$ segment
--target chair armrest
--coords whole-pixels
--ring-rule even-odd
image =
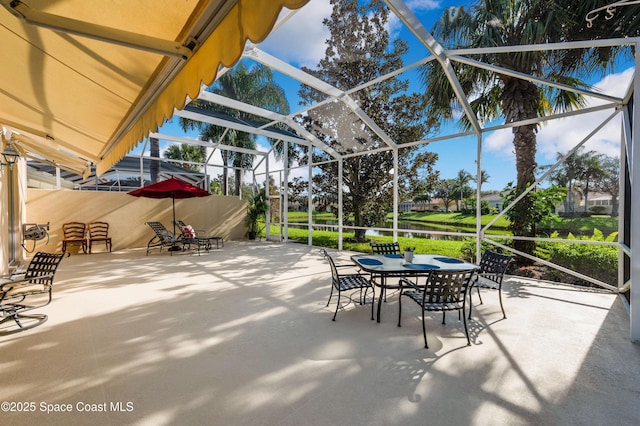
[[[400,291],[405,287],[410,287],[417,291],[421,291],[422,290],[417,284],[412,281],[404,277],[399,280],[399,287]]]
[[[30,285],[33,280],[38,279],[44,279],[53,278],[54,274],[47,274],[36,277],[28,278],[24,278],[12,280],[8,280],[7,282],[0,282],[0,292],[5,292],[12,288],[18,287],[24,285]]]

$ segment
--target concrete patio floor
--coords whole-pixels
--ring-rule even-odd
[[[427,324],[430,349],[424,349],[418,306],[403,305],[403,327],[397,328],[397,295],[389,295],[380,324],[370,320],[369,306],[348,305],[331,321],[336,299],[326,308],[330,287],[329,267],[318,249],[295,244],[228,242],[224,248],[206,254],[154,252],[145,258],[144,249],[73,256],[63,260],[56,278],[53,303],[40,310],[50,316],[48,322],[32,330],[0,338],[0,400],[33,412],[0,412],[0,424],[15,425],[371,425],[640,425],[640,346],[629,343],[629,317],[619,296],[602,291],[580,291],[571,287],[510,277],[505,281],[504,300],[508,319],[502,320],[496,292],[484,292],[484,306],[474,297],[474,314],[469,324],[472,346],[466,346],[463,326],[452,313],[443,327],[440,314],[433,314]],[[348,261],[350,252],[334,253],[340,260]],[[70,411],[46,413],[46,408]]]

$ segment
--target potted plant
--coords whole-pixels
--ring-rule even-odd
[[[247,226],[247,235],[250,240],[255,240],[257,234],[261,231],[259,223],[260,219],[264,218],[269,208],[265,192],[261,190],[250,199],[247,209],[247,214],[245,222]]]
[[[414,253],[415,247],[406,247],[404,250],[404,259],[406,263],[412,263],[414,257]]]

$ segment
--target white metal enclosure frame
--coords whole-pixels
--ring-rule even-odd
[[[527,257],[615,292],[631,289],[631,341],[640,341],[640,309],[632,309],[640,303],[640,288],[630,284],[640,276],[640,260],[633,256],[630,241],[640,240],[640,226],[630,221],[630,215],[623,214],[624,206],[630,204],[629,212],[640,212],[640,187],[625,188],[625,170],[631,183],[640,172],[640,168],[633,168],[634,161],[640,154],[639,150],[632,150],[635,134],[632,123],[640,122],[640,112],[629,108],[630,102],[640,91],[635,80],[624,98],[590,90],[580,90],[554,82],[483,63],[471,57],[478,54],[559,49],[575,49],[600,46],[636,46],[640,40],[635,38],[572,42],[553,44],[504,47],[485,49],[445,50],[431,35],[401,0],[385,0],[388,6],[411,32],[426,46],[431,55],[361,86],[346,90],[340,90],[263,51],[257,46],[247,46],[242,57],[258,62],[292,78],[326,95],[325,100],[295,113],[285,116],[204,91],[199,95],[200,99],[264,118],[269,123],[259,128],[240,127],[236,124],[217,120],[215,124],[274,138],[285,144],[292,143],[307,147],[307,165],[292,166],[307,168],[309,177],[314,173],[310,150],[321,149],[328,153],[338,164],[338,179],[342,182],[342,160],[351,156],[368,155],[383,151],[393,151],[396,171],[399,151],[404,147],[434,143],[471,135],[477,137],[477,174],[481,173],[483,142],[487,134],[504,128],[515,127],[605,110],[612,112],[605,121],[596,124],[590,134],[575,145],[565,158],[581,147],[616,115],[622,114],[623,127],[621,134],[621,195],[628,189],[632,196],[628,199],[621,199],[621,212],[619,241],[615,243],[554,239],[535,239],[545,241],[613,245],[619,248],[619,275],[618,286],[612,286],[596,279],[520,252],[515,253]],[[472,131],[446,135],[399,145],[360,109],[354,97],[362,90],[378,81],[386,80],[430,61],[435,61],[442,67],[455,91],[464,112],[472,125]],[[605,102],[598,106],[536,119],[500,125],[480,123],[471,110],[467,96],[461,89],[451,62],[458,62],[527,80],[538,84],[576,92]],[[369,128],[386,145],[375,149],[351,146],[344,150],[338,145],[328,145],[298,124],[295,117],[316,112],[324,108],[333,108],[337,104]],[[498,239],[527,239],[523,237],[508,237],[492,235],[488,232],[497,218],[483,227],[480,223],[480,186],[478,184],[476,232],[461,235],[475,237],[479,254],[480,242],[485,241],[507,250],[514,250],[494,240]],[[268,153],[253,151],[260,158],[253,171],[255,181],[257,164],[267,163],[265,175],[281,173],[285,190],[282,211],[287,211],[288,201],[286,197],[289,166],[280,172],[270,167],[268,157]],[[342,249],[342,233],[344,229],[354,229],[344,225],[342,218],[342,189],[337,188],[338,224],[333,226],[339,233],[339,248]],[[276,123],[283,123],[299,136],[284,136],[271,134],[265,129]],[[394,176],[394,206],[393,235],[398,238],[398,176]],[[212,118],[183,111],[176,111],[176,116],[209,122]],[[563,162],[563,158],[550,168],[529,190],[532,190]],[[625,259],[631,264],[631,279],[625,280],[624,267]],[[315,225],[310,217],[306,226],[309,231],[308,244],[312,244],[311,231]],[[287,231],[291,225],[285,220],[280,224],[283,229],[283,239],[287,241]],[[309,196],[308,207],[311,211],[312,187],[309,178]],[[622,231],[629,225],[631,229],[629,241]],[[225,149],[236,149],[224,147],[209,141],[207,145]],[[162,140],[171,140],[167,135],[154,135]],[[435,234],[449,234],[446,232],[428,231]],[[640,60],[636,58],[636,67]]]

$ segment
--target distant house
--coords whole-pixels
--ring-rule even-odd
[[[587,201],[587,211],[593,213],[595,212],[603,214],[611,214],[614,203],[618,202],[617,200],[613,200],[610,194],[595,192],[590,192]],[[585,201],[581,193],[574,195],[573,208],[573,212],[585,212]],[[556,213],[560,214],[565,212],[567,208],[563,200],[556,208]],[[598,211],[593,210],[595,206]]]
[[[398,205],[398,211],[402,213],[403,212],[409,212],[413,209],[414,205],[413,201],[409,200],[410,201],[401,201]]]
[[[444,205],[441,198],[432,198],[429,202],[425,200],[420,201],[414,204],[412,208],[413,211],[421,212],[425,212],[430,211],[428,212],[445,211],[446,209]]]
[[[614,203],[611,194],[599,193],[590,193],[588,197],[587,204],[587,210],[592,212],[592,208],[596,206],[601,206],[605,208],[602,211],[603,214],[611,214]],[[584,207],[584,201],[581,202],[582,207]]]
[[[501,195],[498,193],[491,193],[493,194],[488,194],[484,196],[482,196],[481,200],[486,201],[491,209],[495,209],[499,212],[502,211],[503,207],[503,201]]]

